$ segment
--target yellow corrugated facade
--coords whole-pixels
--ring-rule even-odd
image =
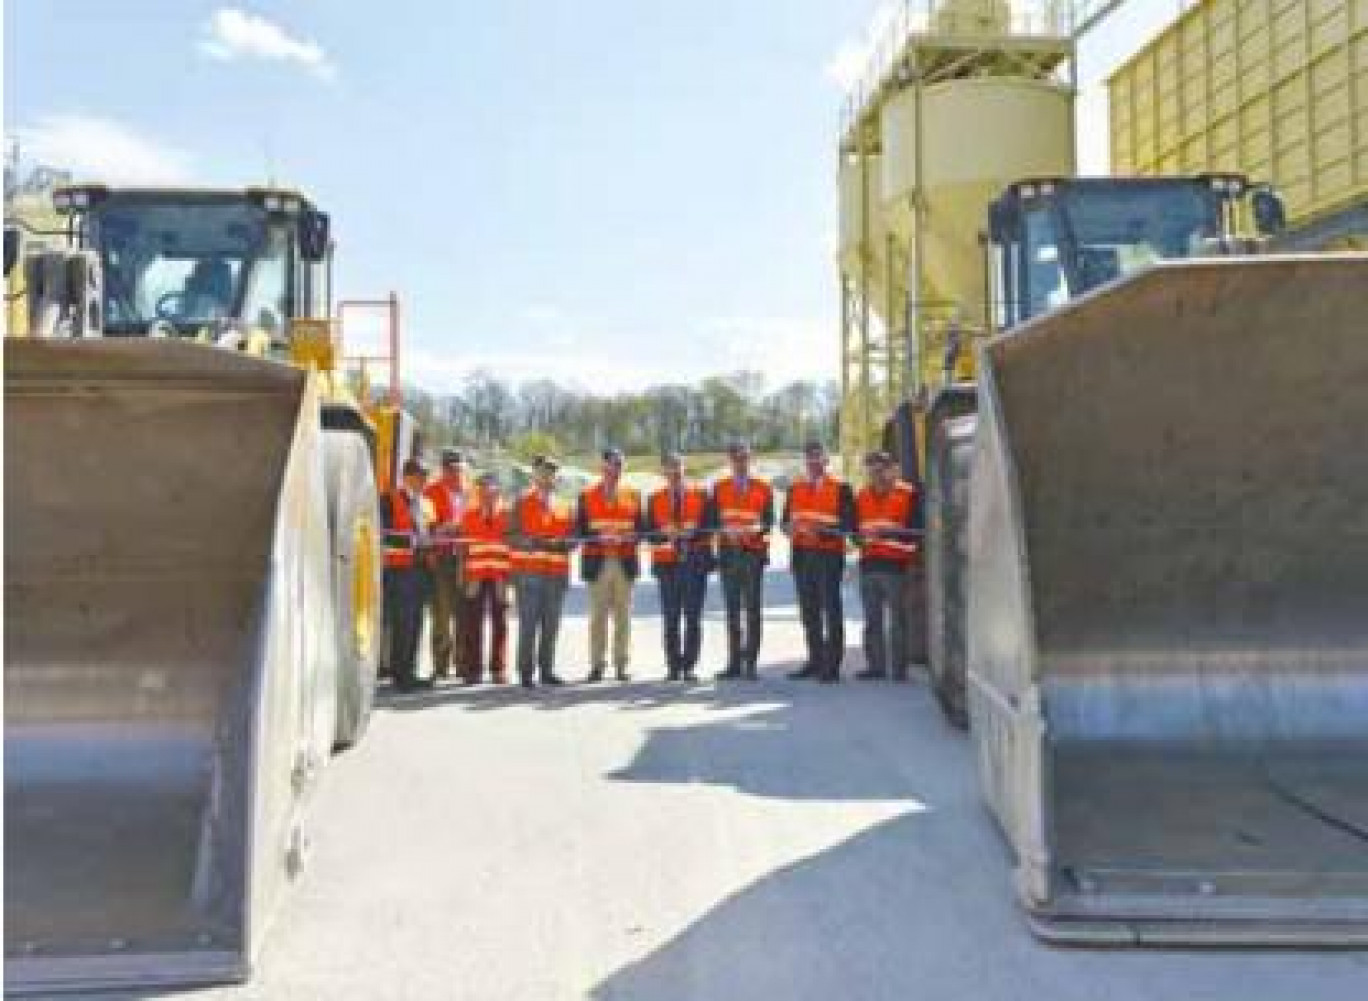
[[[1273,182],[1284,195],[1290,220],[1296,225],[1368,199],[1368,0],[1202,0],[1109,78],[1111,157],[1114,174],[1186,173],[1220,169],[1243,172],[1253,180]]]

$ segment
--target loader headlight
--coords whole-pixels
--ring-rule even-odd
[[[89,209],[97,200],[97,191],[87,188],[60,188],[52,196],[54,209],[60,213],[80,212]]]
[[[302,209],[302,199],[292,194],[281,192],[268,192],[261,197],[261,204],[264,210],[271,214],[298,215]]]

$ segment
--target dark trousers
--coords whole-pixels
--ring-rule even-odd
[[[906,678],[908,669],[907,616],[906,591],[908,574],[892,570],[862,570],[860,574],[860,593],[864,614],[863,646],[869,670],[880,675],[892,674],[894,678]]]
[[[534,573],[521,573],[514,577],[518,610],[517,670],[522,681],[534,680],[534,670],[542,682],[546,682],[555,675],[554,666],[556,644],[568,582],[564,576]]]
[[[792,556],[792,566],[798,594],[800,612],[808,653],[808,665],[819,675],[838,676],[844,650],[844,618],[841,587],[845,561],[843,554],[800,549],[795,549]]]
[[[388,663],[397,689],[408,689],[417,684],[417,658],[424,612],[429,592],[429,575],[423,568],[388,568],[384,569],[383,584],[386,624],[388,639]]]
[[[701,646],[701,614],[706,592],[707,574],[704,567],[688,560],[678,563],[659,566],[654,571],[658,579],[663,618],[663,631],[665,654],[669,677],[674,679],[686,673],[692,673],[697,665]]]
[[[465,642],[464,673],[466,679],[473,682],[481,679],[485,663],[484,655],[485,620],[489,620],[491,628],[488,662],[489,671],[494,680],[503,680],[505,676],[507,636],[507,584],[501,581],[481,580],[468,582],[465,591],[465,603],[466,617],[462,627]]]
[[[728,669],[753,671],[757,662],[762,635],[763,580],[765,569],[765,557],[763,553],[723,547],[719,562],[726,614],[728,649]]]

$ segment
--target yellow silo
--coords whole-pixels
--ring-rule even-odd
[[[842,136],[840,168],[843,411],[842,444],[847,461],[875,442],[891,412],[904,398],[925,403],[946,380],[972,377],[971,340],[986,328],[986,261],[980,239],[989,203],[1006,184],[1024,177],[1074,174],[1072,17],[1063,3],[1008,5],[1000,0],[945,0],[906,7],[880,51],[885,55],[852,101]],[[952,371],[946,371],[947,347],[953,341],[962,344]]]

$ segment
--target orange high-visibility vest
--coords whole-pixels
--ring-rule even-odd
[[[568,505],[560,503],[552,496],[549,503],[544,503],[537,490],[529,490],[517,501],[516,511],[519,534],[534,540],[557,540],[569,538],[573,531],[573,513]],[[565,577],[569,575],[570,559],[568,552],[548,552],[536,550],[514,550],[512,554],[512,567],[515,571]]]
[[[659,529],[672,528],[687,531],[695,530],[702,527],[707,495],[701,488],[685,486],[681,492],[681,509],[677,517],[674,511],[673,492],[667,487],[652,494],[648,503],[653,526]],[[682,541],[677,545],[671,541],[651,546],[652,565],[656,567],[678,563],[681,548],[701,552],[708,552],[712,546],[709,538],[699,535]]]
[[[464,490],[451,491],[444,481],[439,478],[428,484],[424,489],[423,496],[432,509],[432,523],[430,527],[448,527],[459,528],[466,509],[466,495]],[[434,550],[440,555],[451,556],[454,549],[454,543],[443,542]]]
[[[744,493],[737,488],[736,481],[733,477],[718,481],[715,488],[715,498],[722,527],[733,531],[718,538],[722,548],[742,549],[763,552],[768,549],[768,541],[762,533],[764,526],[764,514],[772,504],[772,490],[764,480],[748,479]]]
[[[466,547],[465,573],[468,580],[486,580],[501,581],[506,579],[511,569],[511,554],[506,538],[508,527],[508,509],[502,503],[493,509],[487,518],[484,509],[477,505],[466,510],[461,522],[461,531]]]
[[[906,530],[917,502],[917,491],[909,484],[900,481],[882,496],[869,486],[861,489],[856,498],[856,517],[857,529],[862,532],[874,529]],[[868,542],[863,549],[863,557],[895,561],[904,567],[910,565],[921,552],[917,539],[904,537]]]
[[[789,511],[792,528],[792,548],[844,554],[846,546],[845,539],[839,535],[820,533],[816,529],[840,530],[841,526],[841,481],[829,476],[823,476],[815,485],[805,479],[795,482],[790,489],[790,504]]]
[[[619,487],[611,503],[606,497],[601,482],[585,492],[583,498],[589,530],[607,536],[630,535],[636,532],[640,510],[639,500],[635,491]],[[586,541],[583,552],[586,557],[613,557],[629,559],[635,555],[638,542],[633,541],[610,543]]]
[[[415,561],[418,526],[413,517],[409,502],[401,490],[390,491],[386,499],[390,512],[390,526],[384,532],[384,564],[387,568],[400,569],[412,568]],[[430,527],[433,520],[433,511],[427,497],[414,498],[419,502],[424,518]]]
[[[424,497],[430,501],[433,509],[435,525],[460,525],[466,506],[466,496],[464,490],[451,491],[443,480],[437,479],[428,484],[424,490]]]

